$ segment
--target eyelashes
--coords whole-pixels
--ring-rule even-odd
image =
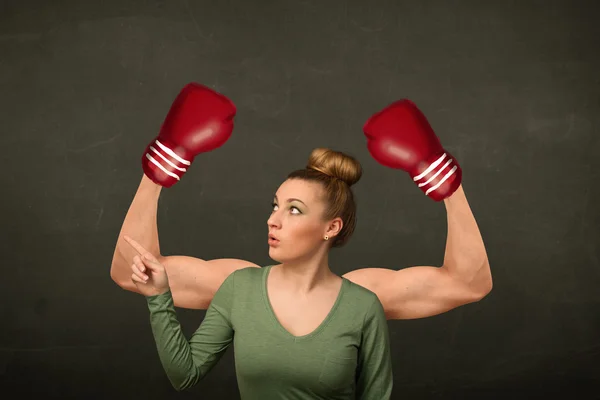
[[[295,210],[296,212],[297,213],[292,213],[295,215],[303,213],[296,207],[291,205],[290,210]],[[273,212],[275,208],[275,207],[279,206],[274,202],[272,204],[271,202],[271,208]]]

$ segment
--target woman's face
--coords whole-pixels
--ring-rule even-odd
[[[299,260],[311,256],[321,248],[325,242],[323,236],[328,235],[331,237],[341,229],[342,225],[339,218],[329,221],[322,220],[326,207],[323,197],[324,192],[320,184],[299,179],[288,179],[280,186],[273,201],[273,210],[267,222],[269,231],[269,256],[274,260],[281,263]]]

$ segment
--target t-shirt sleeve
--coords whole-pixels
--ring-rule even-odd
[[[358,360],[357,381],[356,387],[357,391],[357,399],[362,400],[385,400],[390,399],[392,391],[393,381],[392,366],[389,335],[387,323],[383,307],[378,298],[376,297],[365,317],[362,330],[362,337]]]
[[[164,294],[146,297],[150,313],[150,321],[160,360],[164,370],[173,387],[179,391],[193,387],[213,368],[233,341],[234,330],[231,320],[231,313],[234,291],[234,279],[235,271],[227,277],[214,296],[199,327],[188,341],[184,335],[176,315],[172,294],[170,290]]]

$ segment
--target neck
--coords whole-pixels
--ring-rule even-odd
[[[329,268],[327,248],[326,250],[303,259],[294,260],[282,263],[274,268],[279,279],[282,284],[289,288],[288,290],[301,294],[305,294],[310,292],[321,285],[329,283],[332,279],[336,277]]]

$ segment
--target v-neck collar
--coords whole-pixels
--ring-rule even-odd
[[[340,304],[348,283],[349,282],[346,278],[342,277],[342,284],[339,290],[336,300],[325,318],[314,330],[304,335],[296,336],[289,332],[281,323],[278,319],[275,313],[269,298],[267,285],[268,277],[272,267],[272,265],[264,267],[262,282],[262,293],[266,308],[273,322],[282,333],[295,341],[306,340],[318,335],[329,323],[335,314],[336,311]]]

